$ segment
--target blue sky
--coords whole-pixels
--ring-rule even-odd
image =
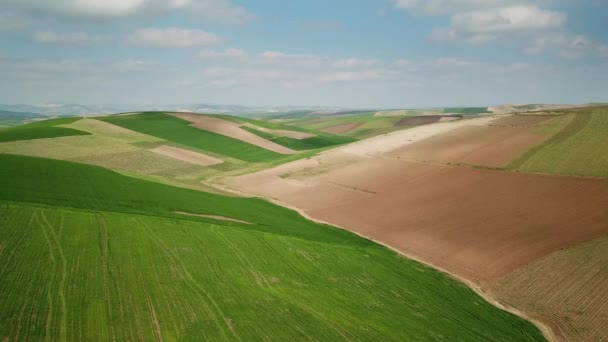
[[[608,100],[608,2],[604,0],[317,0],[299,1],[247,0],[0,0],[0,103],[160,104],[205,103],[260,105],[319,105],[361,107],[421,107],[518,103],[577,103]]]

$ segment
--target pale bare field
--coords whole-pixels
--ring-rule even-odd
[[[345,124],[334,126],[329,127],[319,130],[326,133],[338,134],[351,132],[356,129],[363,124],[361,123],[347,123],[349,124]]]
[[[223,160],[210,156],[204,154],[166,145],[161,146],[157,147],[150,150],[151,152],[178,160],[186,162],[193,164],[204,166],[210,166],[220,164],[224,162]]]
[[[171,115],[187,121],[191,122],[193,127],[219,134],[232,138],[243,141],[274,152],[282,154],[296,154],[298,152],[275,143],[242,129],[239,124],[225,120],[204,115],[185,113],[172,113]]]
[[[493,291],[499,300],[527,311],[531,315],[549,324],[569,341],[581,341],[585,342],[608,341],[608,238],[604,237],[599,239],[551,254],[503,278],[493,287]]]

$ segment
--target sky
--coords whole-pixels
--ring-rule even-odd
[[[362,108],[413,108],[535,103],[580,103],[608,101],[608,0],[292,0],[0,0],[0,103],[46,104],[54,103],[105,104],[166,104],[199,103],[250,105],[258,106],[311,105]]]

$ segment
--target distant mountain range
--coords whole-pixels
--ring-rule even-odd
[[[196,112],[214,114],[239,114],[272,113],[283,113],[297,111],[324,111],[333,112],[345,109],[340,107],[310,106],[250,106],[228,105],[200,104],[151,105],[93,105],[71,104],[51,104],[29,105],[20,104],[12,105],[0,104],[0,110],[10,112],[34,113],[43,116],[65,116],[88,115],[98,115],[137,111],[173,111]]]

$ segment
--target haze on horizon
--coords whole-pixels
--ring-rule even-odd
[[[209,0],[134,0],[112,1],[80,0],[0,0],[0,103],[170,104],[183,103],[208,103],[258,105],[309,105],[382,108],[485,105],[511,103],[580,103],[606,101],[608,74],[607,2],[599,0],[491,0],[349,0],[300,2]]]

